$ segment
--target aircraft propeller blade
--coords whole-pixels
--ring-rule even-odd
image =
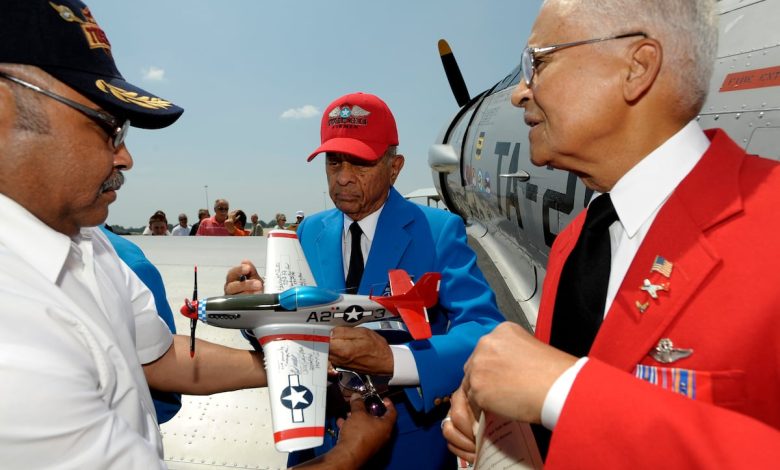
[[[460,108],[469,102],[470,96],[466,85],[456,60],[449,45],[445,39],[438,40],[438,48],[444,70],[457,103]]]

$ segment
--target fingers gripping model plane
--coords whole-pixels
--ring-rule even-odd
[[[413,339],[420,340],[431,338],[427,309],[437,303],[441,274],[425,273],[415,285],[404,270],[389,270],[390,296],[352,295],[317,287],[294,231],[274,230],[269,237],[265,284],[267,293],[247,295],[229,295],[186,301],[180,312],[186,317],[219,327],[251,330],[263,347],[271,402],[275,445],[278,450],[287,452],[315,447],[323,444],[330,330],[337,326],[354,326],[400,316]]]

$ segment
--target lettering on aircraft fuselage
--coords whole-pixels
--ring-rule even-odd
[[[349,322],[350,317],[341,312],[325,311],[313,311],[310,312],[306,321],[307,323],[312,322],[320,323],[321,322],[342,321]],[[362,311],[359,319],[369,316],[374,319],[381,319],[385,317],[386,313],[385,309],[380,308],[372,310]]]
[[[545,244],[550,248],[558,234],[552,231],[551,216],[553,211],[568,215],[574,208],[577,180],[577,176],[572,173],[568,174],[565,194],[548,187],[544,192],[542,198],[542,227]],[[499,213],[511,220],[513,213],[520,229],[525,229],[521,210],[519,187],[521,183],[518,179],[509,177],[505,181],[498,181],[496,185],[496,194]],[[497,158],[496,167],[496,174],[508,173],[513,175],[519,171],[519,166],[521,143],[498,141],[495,146],[494,153]],[[532,202],[538,202],[539,186],[533,183],[526,182],[524,191],[525,199]],[[585,207],[592,196],[594,190],[586,189],[582,207]],[[505,157],[509,157],[508,170],[502,171]],[[479,135],[484,138],[484,133]]]

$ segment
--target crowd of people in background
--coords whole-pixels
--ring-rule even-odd
[[[198,221],[191,226],[188,225],[188,216],[184,213],[179,214],[177,226],[169,225],[164,211],[160,210],[155,211],[149,219],[148,224],[143,230],[142,235],[168,236],[262,236],[266,233],[257,213],[251,215],[249,224],[246,213],[241,209],[230,211],[229,202],[225,199],[217,199],[214,204],[214,217],[207,208],[198,209]],[[270,230],[283,229],[296,231],[299,225],[304,219],[304,212],[299,210],[296,214],[296,219],[294,223],[288,224],[285,213],[277,213],[274,219],[275,223]]]

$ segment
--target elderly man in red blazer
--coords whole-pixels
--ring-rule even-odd
[[[443,429],[453,451],[466,459],[474,458],[472,423],[482,410],[520,421],[540,424],[552,431],[546,468],[765,468],[780,462],[780,290],[778,286],[780,215],[780,167],[776,162],[748,155],[721,130],[703,132],[694,120],[705,100],[716,48],[717,31],[713,0],[670,0],[658,3],[635,0],[546,0],[523,53],[523,77],[511,101],[525,110],[533,163],[573,171],[600,196],[558,236],[551,250],[535,339],[516,325],[505,323],[481,340],[467,364],[462,388],[452,397],[451,421]],[[569,339],[584,340],[583,347],[569,349],[557,336],[577,322],[580,311],[570,299],[569,262],[587,231],[582,229],[600,198],[609,197],[616,219],[607,226],[607,270],[597,323],[592,333],[569,331]]]

